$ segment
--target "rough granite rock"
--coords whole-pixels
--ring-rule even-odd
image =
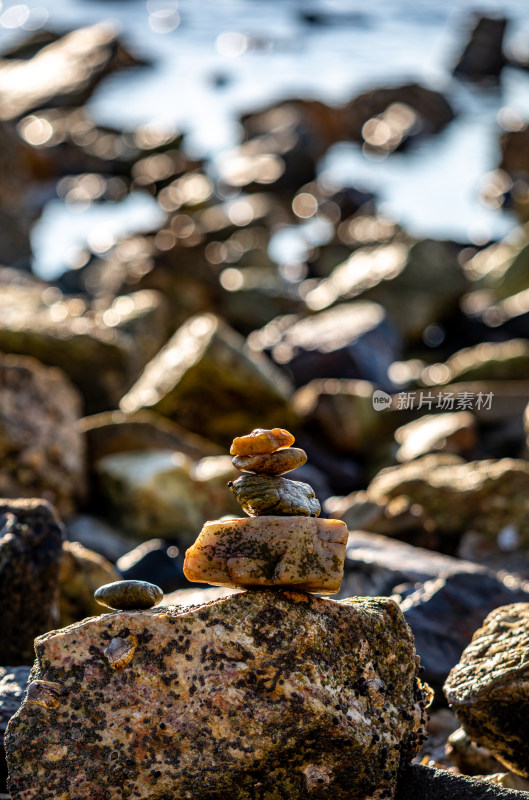
[[[0,606],[2,610],[2,635],[0,639],[0,663],[12,665],[31,665],[34,659],[33,641],[35,637],[53,628],[58,620],[58,578],[62,549],[63,529],[52,508],[45,500],[0,500]]]
[[[490,613],[481,627],[475,631],[471,642],[465,650],[458,665],[452,670],[444,686],[445,695],[459,718],[463,727],[472,740],[488,749],[512,771],[524,777],[529,777],[529,745],[527,737],[526,709],[529,696],[527,657],[529,642],[529,602],[501,606]]]
[[[395,800],[527,800],[527,792],[508,789],[494,785],[486,781],[455,774],[445,769],[441,770],[418,764],[412,764],[400,774]]]
[[[254,591],[236,594],[219,601],[184,611],[176,607],[161,607],[140,612],[116,612],[46,634],[37,641],[37,657],[27,698],[8,726],[6,744],[12,800],[121,800],[124,796],[144,800],[210,800],[297,799],[309,796],[315,800],[380,800],[392,797],[398,770],[411,760],[423,736],[427,690],[421,687],[412,636],[397,607],[389,598],[354,598],[340,603],[297,592]]]
[[[337,520],[321,520],[313,518],[261,516],[248,519],[242,518],[207,522],[193,546],[187,550],[184,565],[184,572],[189,581],[232,587],[280,586],[325,594],[335,594],[340,589],[347,538],[347,527]]]
[[[24,696],[31,668],[28,666],[19,666],[17,667],[0,667],[0,792],[6,792],[7,768],[4,746],[4,735],[7,724],[9,720],[18,709]]]
[[[529,602],[528,583],[522,584],[513,576],[488,571],[458,572],[427,581],[413,592],[405,597],[400,604],[405,617],[414,634],[416,647],[425,670],[425,678],[435,691],[441,692],[443,684],[450,671],[457,663],[476,630],[493,609],[511,603]]]
[[[48,369],[34,359],[0,354],[0,497],[42,497],[54,504],[62,516],[70,516],[86,492],[86,483],[84,459],[84,442],[75,427],[81,413],[81,397],[63,373],[56,369]]]
[[[150,362],[139,379],[121,401],[122,411],[129,413],[148,408],[178,422],[190,431],[196,432],[215,442],[226,445],[242,430],[252,429],[257,423],[270,428],[279,423],[288,424],[292,416],[287,404],[290,393],[288,381],[269,361],[246,352],[243,338],[220,319],[211,314],[196,315],[184,323],[165,346]]]
[[[310,484],[277,476],[259,475],[245,473],[234,481],[229,482],[229,488],[245,512],[251,517],[268,515],[279,516],[319,516],[321,509],[320,505]]]

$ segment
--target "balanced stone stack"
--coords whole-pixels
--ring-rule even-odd
[[[346,525],[338,520],[319,519],[320,505],[310,484],[281,477],[306,463],[307,456],[303,450],[293,447],[295,437],[284,429],[276,428],[271,430],[256,429],[249,434],[235,439],[230,450],[234,465],[243,472],[242,476],[228,485],[248,517],[206,522],[194,545],[186,553],[184,571],[188,580],[235,588],[280,587],[331,595],[339,590],[342,577],[348,533]]]

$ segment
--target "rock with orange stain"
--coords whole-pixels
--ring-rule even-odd
[[[186,551],[184,572],[188,580],[237,588],[248,588],[270,586],[297,589],[324,594],[338,593],[343,574],[348,532],[346,525],[342,521],[304,517],[261,516],[207,522],[193,546]]]
[[[246,591],[191,609],[172,606],[139,611],[116,611],[46,634],[37,639],[32,681],[53,690],[54,703],[24,702],[8,724],[6,740],[11,800],[121,800],[125,797],[140,800],[207,800],[262,800],[312,798],[316,800],[370,800],[393,797],[398,769],[410,761],[424,736],[426,693],[420,682],[412,634],[397,605],[388,598],[353,598],[339,603],[296,591]],[[133,657],[116,670],[108,661],[109,645],[118,638],[136,643]]]
[[[234,439],[230,449],[230,454],[234,456],[244,456],[266,454],[272,453],[282,447],[289,447],[295,442],[295,437],[285,429],[277,428],[272,429],[255,429],[249,434]]]

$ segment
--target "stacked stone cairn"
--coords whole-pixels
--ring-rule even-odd
[[[257,429],[248,434],[234,439],[230,452],[234,456],[233,463],[243,474],[228,485],[248,517],[206,522],[194,545],[187,550],[184,567],[185,576],[191,581],[236,588],[278,587],[324,594],[337,593],[342,579],[348,531],[344,523],[337,520],[319,519],[320,505],[310,484],[282,477],[305,463],[308,457],[302,449],[292,447],[295,437],[285,429],[275,428],[271,430]]]

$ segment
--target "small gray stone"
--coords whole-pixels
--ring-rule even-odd
[[[321,508],[313,490],[309,484],[280,477],[264,475],[244,474],[235,481],[228,484],[235,497],[246,513],[251,517],[271,515],[276,516],[319,516]]]
[[[143,609],[148,609],[159,603],[163,596],[161,588],[156,585],[144,581],[130,580],[124,581],[116,581],[99,587],[94,594],[95,600],[101,605],[110,608],[122,610]]]

